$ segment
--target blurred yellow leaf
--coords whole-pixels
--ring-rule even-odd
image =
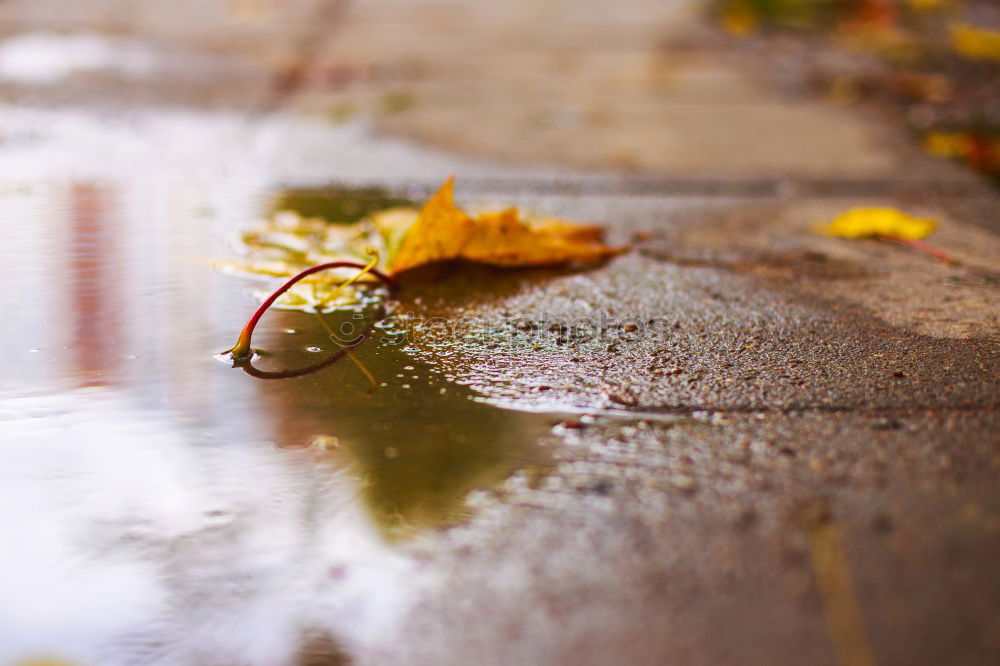
[[[957,23],[950,26],[951,44],[956,53],[970,59],[983,60],[1000,60],[1000,31],[980,28],[966,24]]]
[[[907,0],[907,4],[914,9],[920,11],[930,11],[945,8],[953,4],[953,0]]]
[[[890,207],[864,207],[850,210],[837,216],[828,224],[817,225],[817,231],[834,236],[852,239],[876,237],[906,240],[919,240],[927,237],[936,229],[937,224],[934,220],[912,216]]]
[[[751,5],[745,0],[731,0],[724,7],[719,20],[724,30],[735,37],[747,37],[757,32],[759,25],[759,18]]]
[[[923,137],[923,144],[926,150],[932,154],[939,157],[953,157],[962,156],[967,150],[968,138],[964,133],[956,132],[930,132]]]
[[[408,228],[398,247],[389,260],[388,271],[396,274],[427,263],[459,259],[500,266],[517,267],[594,263],[623,251],[603,244],[601,227],[593,225],[580,225],[554,219],[526,220],[516,208],[481,214],[473,218],[456,206],[453,199],[453,177],[431,198]],[[384,236],[391,237],[407,219],[400,211],[390,218],[375,218],[375,223],[382,226]]]

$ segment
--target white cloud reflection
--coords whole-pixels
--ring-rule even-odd
[[[13,397],[0,401],[0,519],[6,543],[0,551],[0,665],[45,655],[83,664],[283,664],[293,662],[308,636],[332,636],[349,654],[370,656],[408,609],[411,562],[384,545],[358,499],[354,478],[312,458],[310,452],[279,451],[267,443],[224,444],[197,440],[159,415],[137,411],[109,388],[95,388],[41,397]]]

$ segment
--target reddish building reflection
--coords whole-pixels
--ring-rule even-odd
[[[109,189],[96,183],[73,183],[69,192],[71,216],[68,238],[71,325],[72,329],[71,348],[74,373],[80,387],[105,386],[113,382],[123,330],[119,313],[120,291],[115,275],[119,248],[116,237],[117,229],[112,210],[112,197]]]

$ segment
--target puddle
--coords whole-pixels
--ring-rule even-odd
[[[405,349],[403,339],[387,331],[372,328],[373,336],[325,368],[325,357],[332,358],[338,350],[313,314],[276,310],[268,315],[267,329],[255,338],[255,345],[267,354],[253,362],[256,370],[277,375],[318,366],[320,370],[289,379],[256,379],[254,409],[269,415],[282,429],[281,448],[321,448],[357,475],[362,499],[383,530],[392,537],[416,529],[450,524],[465,518],[464,497],[471,489],[495,486],[524,465],[543,464],[544,456],[533,444],[552,424],[552,417],[517,413],[481,403],[470,389],[443,379],[441,368],[414,359]],[[350,311],[324,315],[332,329],[360,328]]]
[[[274,196],[270,207],[274,211],[292,211],[306,218],[322,218],[332,223],[343,224],[352,223],[372,213],[394,207],[411,207],[419,204],[415,200],[393,194],[381,188],[373,187],[356,187],[330,186],[325,188],[295,188],[283,190]]]
[[[438,363],[412,358],[391,330],[382,329],[348,356],[313,372],[281,380],[258,379],[213,359],[256,305],[248,292],[262,283],[218,273],[209,262],[228,251],[218,241],[251,223],[253,213],[275,205],[350,217],[388,200],[377,191],[293,191],[281,196],[238,171],[204,191],[204,164],[193,180],[133,178],[120,163],[103,174],[73,170],[0,186],[0,213],[6,238],[2,308],[7,315],[2,340],[8,357],[0,382],[0,515],[10,547],[0,552],[0,665],[31,659],[61,659],[80,664],[201,663],[223,653],[232,664],[294,664],[306,645],[334,643],[357,659],[374,653],[408,610],[419,568],[397,545],[421,530],[448,527],[469,516],[465,498],[472,489],[496,487],[517,470],[546,466],[546,454],[536,443],[560,418],[505,410],[478,401],[472,390],[443,378]],[[262,320],[253,342],[267,353],[253,363],[264,374],[321,364],[338,349],[313,313],[273,310]],[[355,323],[353,311],[327,315],[328,327]]]
[[[44,85],[53,84],[64,78],[78,73],[113,72],[132,77],[141,77],[149,75],[156,69],[159,55],[140,42],[123,39],[115,39],[92,33],[63,35],[57,33],[37,32],[16,35],[0,42],[0,80],[30,85]]]

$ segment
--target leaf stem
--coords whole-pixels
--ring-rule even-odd
[[[252,355],[251,340],[254,329],[261,317],[278,298],[299,281],[308,276],[321,271],[337,268],[355,268],[365,272],[369,272],[383,282],[390,286],[394,286],[396,282],[392,277],[372,267],[371,262],[367,265],[351,261],[337,261],[312,266],[303,270],[290,278],[270,295],[257,309],[246,323],[241,332],[235,345],[224,353],[230,353],[235,361],[241,361],[247,359]],[[355,276],[344,285],[352,282],[360,276]]]
[[[318,372],[336,363],[349,353],[350,349],[360,345],[365,340],[360,340],[355,345],[342,348],[327,358],[312,365],[297,369],[277,371],[270,371],[260,370],[254,367],[251,358],[235,361],[233,366],[241,369],[247,374],[258,379],[289,379],[304,376]]]
[[[881,240],[905,246],[933,257],[943,262],[951,264],[958,263],[952,256],[942,249],[921,240],[895,238],[884,236],[878,236]]]

